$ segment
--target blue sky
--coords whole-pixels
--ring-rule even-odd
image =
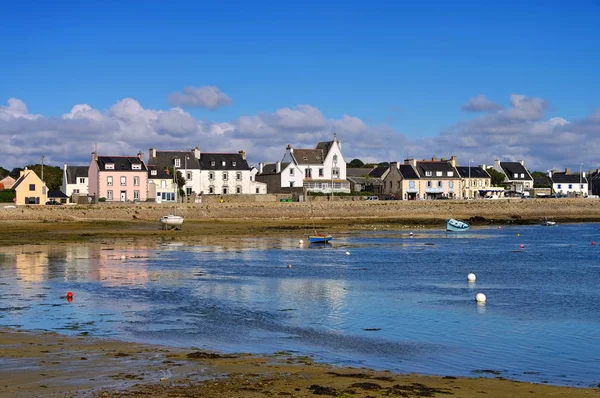
[[[215,86],[231,98],[231,104],[213,109],[181,106],[198,121],[233,124],[244,116],[252,117],[306,104],[318,109],[327,120],[340,120],[346,115],[362,120],[370,134],[382,134],[381,143],[397,135],[397,152],[369,151],[353,141],[353,156],[385,160],[410,154],[421,155],[418,149],[450,129],[461,137],[466,133],[456,127],[488,116],[460,110],[469,99],[481,95],[505,108],[511,108],[510,95],[517,94],[544,100],[544,112],[528,122],[546,121],[554,117],[584,123],[600,106],[597,41],[600,37],[600,5],[597,1],[459,2],[436,1],[406,2],[360,1],[302,2],[231,1],[209,2],[185,1],[106,1],[70,2],[23,1],[4,6],[0,18],[0,44],[3,54],[0,64],[0,105],[8,109],[7,102],[11,97],[25,102],[29,113],[49,118],[67,114],[75,104],[86,104],[104,114],[122,98],[134,98],[144,109],[167,110],[173,106],[166,98],[186,87]],[[564,166],[568,158],[544,162],[533,149],[521,155],[542,167]],[[228,141],[245,138],[237,144],[249,145],[250,131],[231,134]],[[273,160],[279,153],[255,151],[256,161]],[[160,146],[161,142],[130,141],[122,149],[151,145]],[[464,143],[451,150],[473,157]],[[510,157],[509,147],[486,156]],[[190,137],[193,144],[211,137],[195,133]],[[277,135],[302,134],[296,127],[293,132],[276,129]],[[56,158],[78,159],[64,150]],[[494,127],[481,130],[481,135],[498,130]],[[313,145],[293,135],[298,144]],[[322,128],[330,135],[331,125]],[[128,135],[126,127],[117,133]],[[344,141],[344,131],[337,131]]]

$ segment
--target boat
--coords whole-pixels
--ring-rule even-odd
[[[167,215],[162,217],[161,217],[160,221],[165,229],[168,228],[172,228],[179,229],[185,219],[181,216],[173,215]]]
[[[548,220],[549,219],[545,218],[541,225],[544,226],[555,226],[558,224],[554,221]]]
[[[327,243],[332,239],[332,235],[326,234],[322,234],[319,233],[311,235],[308,236],[310,244],[311,243]]]
[[[446,220],[446,231],[455,232],[469,231],[470,226],[468,223],[461,221],[453,219],[448,219],[450,220]]]

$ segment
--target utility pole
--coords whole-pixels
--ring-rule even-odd
[[[583,163],[580,163],[580,187],[579,185],[580,191],[580,196],[583,196],[582,189],[583,189],[582,180],[582,171]]]
[[[44,160],[45,156],[41,156],[41,179],[43,183],[44,181]]]

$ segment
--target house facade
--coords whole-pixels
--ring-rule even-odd
[[[455,199],[460,197],[460,177],[456,168],[457,161],[455,155],[449,160],[442,159],[438,160],[434,157],[430,160],[417,161],[413,159],[408,160],[408,164],[411,164],[417,171],[419,176],[419,180],[424,183],[424,189],[420,193],[422,199]]]
[[[6,176],[0,180],[0,189],[11,189],[14,184],[15,184],[16,180],[9,176]]]
[[[533,178],[524,165],[524,161],[520,160],[519,162],[502,162],[496,159],[493,168],[497,171],[503,173],[505,177],[504,183],[507,185],[509,190],[521,193],[533,188]]]
[[[148,171],[141,152],[136,156],[100,156],[94,151],[88,172],[89,189],[88,193],[98,199],[103,198],[108,202],[146,201],[147,197],[148,181]]]
[[[11,189],[15,191],[16,195],[15,200],[15,205],[23,205],[40,204],[44,205],[48,199],[47,194],[48,194],[48,190],[45,184],[34,171],[26,169],[20,172],[20,175]]]
[[[549,171],[548,176],[552,181],[552,188],[554,193],[571,196],[588,196],[588,181],[584,172],[580,174],[572,174],[570,169],[566,168],[564,172]]]
[[[399,197],[403,200],[417,200],[423,198],[424,188],[424,183],[420,178],[418,172],[410,160],[405,160],[405,164],[399,164],[398,169],[402,177],[400,188]]]
[[[372,180],[373,193],[388,198],[402,198],[401,194],[402,176],[399,169],[399,165],[397,162],[389,163],[389,166],[381,166],[377,167],[368,174],[369,180]]]
[[[341,151],[341,143],[334,133],[334,140],[325,142],[319,142],[315,149],[294,149],[292,145],[288,145],[282,161],[276,163],[276,173],[280,176],[279,189],[300,187],[305,190],[311,192],[332,193],[339,192],[350,193],[350,185],[346,179],[346,164]],[[256,178],[262,181],[274,178],[266,176],[264,164],[260,164]],[[286,165],[282,170],[281,165]]]
[[[479,192],[487,192],[492,188],[491,183],[491,177],[487,171],[485,170],[483,166],[474,167],[468,166],[457,166],[456,168],[461,179],[461,198],[471,198],[475,199],[483,197]]]
[[[88,195],[88,183],[89,185],[88,176],[89,166],[70,166],[65,163],[63,169],[63,180],[61,190],[67,197],[71,197],[73,194],[84,195]]]

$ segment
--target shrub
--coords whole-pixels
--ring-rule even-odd
[[[106,198],[105,197],[101,197],[97,200],[100,202],[105,202],[106,200]]]

